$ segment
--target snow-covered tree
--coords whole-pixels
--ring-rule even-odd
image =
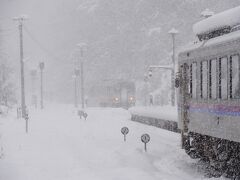
[[[8,63],[8,55],[4,52],[3,39],[1,35],[1,29],[0,31],[0,104],[5,106],[9,106],[14,103],[16,102],[15,95],[15,89],[11,76],[13,72]]]

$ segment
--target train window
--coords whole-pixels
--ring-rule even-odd
[[[227,61],[227,57],[222,57],[224,58],[220,58],[219,63],[219,69],[218,67],[219,71],[219,98],[222,99],[227,99],[227,88],[228,90],[227,86],[228,88],[227,83],[227,66],[228,68],[227,64],[228,66]]]
[[[216,59],[212,59],[214,60],[210,60],[209,65],[209,98],[212,99],[216,99],[217,95],[217,69],[216,65],[217,65]]]
[[[230,70],[229,76],[230,74],[229,82],[230,80],[229,85],[230,83],[229,87],[229,90],[230,98],[240,98],[240,94],[239,79],[239,56],[237,55],[233,55],[235,56],[230,56],[229,67],[229,72]]]
[[[203,96],[203,91],[202,93],[203,87],[202,89],[203,82],[202,69],[202,62],[201,62],[199,67],[200,77],[200,91],[199,95],[201,99]]]
[[[207,61],[203,61],[202,64],[202,72],[201,70],[202,74],[202,98],[207,99],[207,92],[208,88],[207,83],[207,77],[208,73],[207,64],[208,66]]]
[[[190,66],[190,81],[189,86],[190,88],[189,87],[190,91],[190,95],[192,99],[192,63]]]
[[[197,69],[197,63],[192,63],[191,68],[191,92],[192,98],[196,99],[197,91],[196,93],[197,87],[197,75],[196,77]]]

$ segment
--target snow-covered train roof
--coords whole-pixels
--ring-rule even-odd
[[[187,45],[181,48],[179,54],[184,53],[195,50],[196,49],[200,48],[209,47],[213,45],[216,45],[223,44],[230,41],[236,40],[240,40],[240,31],[237,31],[221,36],[211,39],[205,41],[201,41],[196,43],[190,43]]]
[[[236,25],[240,24],[240,6],[233,8],[220,13],[216,14],[197,23],[193,25],[193,31],[195,34],[196,35],[204,34],[212,31],[226,27],[232,27]]]

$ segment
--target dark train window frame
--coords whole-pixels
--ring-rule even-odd
[[[238,92],[237,96],[233,96],[232,87],[233,86],[232,79],[232,57],[237,56],[238,58],[238,69],[237,67],[238,71],[238,91],[240,91],[240,58],[239,54],[233,54],[229,56],[228,69],[229,80],[228,81],[229,85],[228,89],[229,87],[229,99],[240,99],[240,92]]]
[[[200,77],[199,78],[200,82],[199,86],[200,85],[199,89],[200,91],[199,96],[200,94],[200,99],[204,98],[203,97],[202,90],[202,60],[199,64],[199,68],[197,69],[199,69],[199,73]]]
[[[189,80],[189,89],[191,99],[192,97],[192,62],[190,65],[189,75],[190,73]]]
[[[211,60],[210,58],[208,65],[209,63],[208,68],[208,89],[209,93],[208,94],[208,98],[212,100],[216,100],[218,96],[218,77],[217,79],[218,73],[218,69],[217,65],[218,63],[218,59],[216,58],[212,58]],[[212,62],[215,61],[215,79],[214,77],[215,81],[215,97],[213,97],[213,81],[211,80],[213,80],[212,76],[213,78],[212,67]]]
[[[200,63],[200,95],[201,99],[206,100],[208,99],[208,60],[202,60]],[[203,77],[204,79],[203,68],[203,63],[206,63],[206,74],[205,72],[206,78],[206,88],[204,88],[203,79],[204,81]],[[204,92],[206,91],[206,96],[204,96]]]
[[[189,87],[190,85],[190,91],[189,89],[190,93],[190,97],[193,99],[197,99],[197,93],[198,95],[197,90],[197,61],[196,63],[195,61],[191,63],[190,66],[190,72],[189,70],[190,78],[190,83]],[[193,87],[193,81],[194,83],[193,78],[193,73],[195,74],[195,87]],[[193,67],[194,65],[195,67],[195,72],[193,72]],[[195,96],[193,92],[195,91]]]
[[[228,98],[229,91],[228,84],[229,86],[228,81],[228,75],[229,77],[228,73],[229,75],[228,68],[229,60],[228,56],[221,56],[223,57],[219,57],[218,60],[217,64],[218,74],[217,73],[218,79],[218,99],[223,100],[227,100]],[[226,71],[227,79],[227,84],[226,88],[227,86],[226,93],[226,98],[223,98],[222,95],[223,95],[222,92],[222,71],[221,73],[222,64],[221,60],[223,59],[226,58],[227,64],[226,68],[227,72]]]

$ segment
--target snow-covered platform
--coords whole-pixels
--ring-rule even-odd
[[[22,119],[16,119],[15,110],[12,115],[11,112],[6,117],[0,116],[0,132],[1,136],[0,143],[3,148],[3,155],[0,159],[0,180],[106,180],[157,180],[161,179],[174,180],[190,180],[194,179],[198,180],[203,179],[203,174],[199,171],[195,160],[190,159],[181,148],[180,143],[180,135],[176,133],[130,121],[130,116],[129,112],[123,109],[99,108],[90,108],[86,109],[88,116],[87,120],[79,119],[77,112],[71,105],[60,105],[54,104],[50,106],[46,104],[45,109],[41,110],[29,109],[29,133],[25,134],[25,121]],[[147,152],[144,151],[144,146],[141,140],[141,134],[148,133],[151,139],[147,146]],[[125,143],[123,137],[120,131],[123,126],[129,127],[129,132]]]
[[[133,107],[129,109],[129,111],[131,114],[131,120],[146,124],[169,130],[175,132],[179,132],[177,120],[178,118],[177,107],[167,106],[156,106],[158,107],[150,106],[145,106],[143,107]]]

